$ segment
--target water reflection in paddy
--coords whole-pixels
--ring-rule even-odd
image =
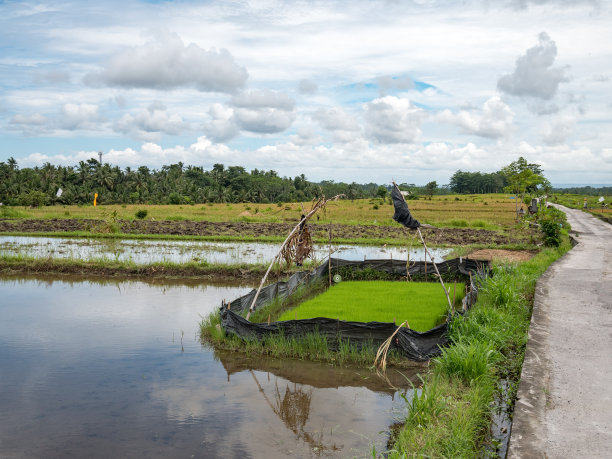
[[[274,243],[193,241],[92,239],[4,236],[0,236],[0,255],[22,255],[40,258],[62,258],[95,259],[103,258],[120,261],[131,261],[138,264],[161,262],[183,263],[192,261],[201,262],[230,264],[235,263],[269,263],[277,253],[280,244]],[[406,259],[408,251],[406,247],[372,247],[348,245],[333,246],[334,256],[350,260],[373,259]],[[315,258],[321,260],[327,257],[329,248],[322,245],[315,245]],[[415,247],[410,250],[410,260],[424,260],[424,253],[422,248]],[[437,260],[441,260],[451,250],[447,249],[430,249]]]
[[[254,362],[241,355],[214,352],[198,341],[198,321],[224,299],[231,299],[248,291],[252,286],[239,286],[130,282],[95,282],[90,280],[24,279],[0,278],[0,457],[274,457],[365,456],[375,444],[377,451],[384,450],[388,426],[403,413],[405,403],[398,393],[409,393],[407,379],[393,371],[386,382],[367,370],[299,362],[258,359]]]

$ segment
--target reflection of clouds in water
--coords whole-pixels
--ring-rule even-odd
[[[270,262],[278,252],[279,243],[182,241],[130,240],[109,240],[31,237],[0,236],[0,253],[13,254],[19,253],[36,257],[95,259],[103,258],[124,261],[130,261],[140,264],[164,261],[178,263],[194,261],[205,261],[209,263],[233,264],[238,262],[247,263],[263,263]],[[408,251],[406,247],[377,247],[343,245],[332,247],[333,256],[351,260],[372,259],[406,259]],[[314,244],[314,260],[322,261],[327,258],[329,246]],[[409,253],[412,261],[424,259],[424,249],[412,248]],[[439,262],[450,249],[430,249]]]
[[[65,352],[103,348],[105,353],[129,348],[146,346],[151,339],[161,339],[171,342],[173,334],[178,339],[182,329],[185,343],[193,340],[201,318],[219,306],[222,300],[237,297],[248,292],[251,288],[200,286],[196,287],[176,286],[153,286],[139,282],[124,282],[103,286],[88,282],[73,284],[55,281],[52,285],[31,281],[21,282],[1,281],[0,293],[9,305],[24,305],[18,308],[13,308],[0,325],[0,331],[4,339],[17,342],[27,342],[29,347],[37,343],[41,346],[60,349]]]
[[[0,363],[3,379],[0,412],[8,416],[0,416],[0,429],[12,443],[0,445],[0,453],[27,449],[29,456],[48,456],[64,450],[76,457],[89,455],[93,450],[100,457],[116,456],[167,457],[171,456],[226,457],[348,456],[365,454],[370,448],[369,438],[383,444],[386,438],[378,433],[392,422],[393,411],[404,405],[400,400],[359,387],[317,389],[262,371],[253,371],[257,384],[249,372],[234,373],[230,377],[211,351],[203,350],[195,338],[200,314],[209,302],[216,307],[221,298],[234,298],[247,289],[217,287],[153,286],[138,282],[107,284],[2,280],[0,284],[0,315]],[[185,331],[183,354],[179,342],[181,328]],[[266,395],[259,392],[258,383]]]
[[[204,429],[203,436],[207,441],[229,446],[241,438],[253,457],[270,457],[288,455],[317,456],[365,454],[373,441],[383,445],[387,438],[378,432],[392,423],[394,410],[404,406],[397,396],[394,403],[389,395],[376,393],[364,388],[343,387],[336,389],[322,389],[291,382],[270,373],[256,371],[250,372],[245,371],[231,376],[230,382],[200,381],[199,388],[196,381],[187,381],[179,386],[162,383],[152,386],[151,395],[155,401],[166,405],[169,419],[184,423],[197,423],[214,418],[231,418],[231,428],[226,431]]]

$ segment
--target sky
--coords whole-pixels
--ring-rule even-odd
[[[308,179],[366,183],[447,183],[455,170],[493,172],[522,156],[540,165],[553,185],[612,184],[612,2],[601,0],[473,0],[229,1],[4,1],[0,0],[0,162],[15,157],[20,167],[77,164],[102,153],[103,162],[123,168],[145,166],[157,169],[177,162],[211,169],[215,163],[276,171],[283,177],[304,174]]]

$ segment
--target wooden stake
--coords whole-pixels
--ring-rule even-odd
[[[329,227],[329,231],[328,250],[328,262],[329,286],[330,288],[332,284],[332,280],[331,259],[331,248],[332,230],[332,226],[330,221]]]
[[[426,245],[419,227],[417,231],[424,247],[427,256],[429,255],[436,272],[448,301],[449,307],[449,314],[453,309],[449,295],[448,291],[445,286],[442,278],[436,265],[433,257],[430,253]]]

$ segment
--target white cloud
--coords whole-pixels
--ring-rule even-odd
[[[323,128],[333,133],[334,141],[343,142],[348,142],[353,140],[358,136],[361,129],[356,119],[352,116],[348,114],[340,107],[333,107],[335,108],[323,109],[324,108],[319,109],[313,113],[312,118],[318,122]]]
[[[485,102],[481,114],[475,114],[472,112],[464,110],[454,114],[449,110],[445,110],[438,115],[438,120],[442,122],[448,122],[461,127],[465,133],[490,138],[500,138],[508,135],[513,126],[514,116],[514,112],[499,97],[495,96]]]
[[[9,128],[15,130],[20,130],[26,135],[36,135],[51,134],[58,130],[72,131],[85,130],[100,130],[104,120],[99,111],[98,105],[84,103],[80,104],[70,103],[64,103],[57,114],[46,116],[40,113],[36,113],[28,115],[17,114],[13,116],[9,122]]]
[[[238,135],[240,131],[236,123],[234,116],[234,110],[219,103],[211,104],[209,111],[210,121],[204,123],[203,130],[209,138],[216,142],[221,142],[229,140]]]
[[[98,105],[85,103],[80,104],[68,103],[62,106],[61,112],[57,122],[57,127],[66,130],[96,130],[100,128],[99,124],[102,119],[99,113],[99,109]]]
[[[18,158],[34,153],[55,155],[59,143],[21,139],[19,134],[62,137],[62,151],[75,151],[92,142],[91,135],[122,152],[134,137],[162,145],[167,158],[197,159],[190,146],[168,148],[171,136],[198,127],[217,148],[207,147],[205,151],[219,156],[221,162],[290,171],[326,179],[387,180],[394,167],[372,169],[392,158],[415,174],[411,182],[447,181],[446,169],[493,170],[516,159],[521,141],[533,146],[533,162],[540,153],[553,162],[554,153],[568,148],[584,159],[583,148],[591,152],[594,177],[612,174],[610,163],[602,160],[611,142],[609,84],[612,73],[612,8],[604,1],[595,9],[585,0],[503,0],[455,2],[425,1],[379,3],[357,0],[348,9],[345,2],[295,2],[288,6],[273,2],[138,2],[79,4],[69,1],[29,16],[9,14],[24,7],[21,2],[4,4],[0,22],[0,36],[11,45],[0,59],[4,77],[0,87],[0,121],[4,151]],[[569,155],[550,178],[554,182],[575,169]],[[97,114],[62,109],[69,103],[98,106]],[[181,32],[148,39],[142,32],[166,27]],[[492,95],[499,79],[503,105],[482,106]],[[135,157],[145,165],[153,150],[136,148]],[[169,109],[149,111],[152,100],[163,100]],[[210,75],[203,71],[219,62],[227,66]],[[570,136],[571,123],[560,122],[568,113],[577,118]],[[237,150],[223,150],[220,143],[232,140]],[[246,90],[254,87],[277,91],[252,93]],[[83,75],[97,86],[83,86]],[[231,49],[231,55],[208,47]],[[446,121],[438,113],[449,107]],[[565,67],[571,63],[572,79]]]
[[[30,115],[24,115],[18,114],[13,117],[10,122],[15,124],[22,125],[39,126],[43,125],[47,123],[47,118],[42,115],[37,113]]]
[[[287,94],[267,89],[262,90],[250,90],[242,93],[236,96],[232,97],[231,102],[234,107],[234,117],[238,126],[242,130],[258,133],[268,134],[281,132],[289,128],[295,119],[294,107],[296,103]]]
[[[194,43],[185,46],[178,34],[168,33],[160,33],[154,39],[143,46],[130,48],[111,58],[101,72],[87,74],[84,81],[91,85],[105,85],[132,88],[172,89],[182,87],[193,87],[201,91],[233,93],[243,87],[248,77],[246,69],[238,65],[227,50],[204,50]]]
[[[569,115],[564,116],[560,116],[554,119],[544,122],[541,132],[543,142],[547,145],[563,145],[574,132],[576,122],[576,118]]]
[[[296,129],[296,134],[289,136],[289,142],[299,146],[311,146],[319,144],[323,142],[323,139],[317,134],[315,129],[311,126],[302,126]]]
[[[235,107],[244,108],[259,108],[263,107],[270,108],[274,108],[287,111],[293,110],[296,102],[286,94],[268,89],[264,89],[262,90],[249,90],[232,97],[231,102]]]
[[[410,100],[393,96],[387,96],[373,100],[365,105],[366,132],[369,137],[380,143],[413,143],[417,141],[421,134],[420,126],[423,120],[426,116],[426,112],[420,108],[416,107]]]
[[[520,96],[528,96],[546,100],[550,100],[556,95],[559,84],[568,80],[566,74],[567,68],[553,67],[557,54],[557,46],[544,31],[539,36],[539,44],[527,50],[525,54],[517,59],[514,73],[502,76],[497,83],[498,89],[509,94]]]
[[[17,114],[12,117],[9,122],[9,129],[22,131],[25,136],[32,136],[39,135],[47,132],[48,119],[43,115],[39,113],[33,113],[35,114],[27,115]]]
[[[134,114],[126,114],[120,119],[114,123],[113,128],[115,132],[127,134],[138,139],[150,141],[158,141],[161,133],[172,135],[179,135],[184,131],[189,129],[189,124],[185,122],[179,115],[175,114],[169,115],[164,105],[159,102],[153,102],[147,109],[140,110]]]
[[[298,86],[298,91],[302,94],[310,95],[315,94],[317,93],[318,89],[318,88],[317,84],[310,80],[306,79],[303,79],[299,81]]]

